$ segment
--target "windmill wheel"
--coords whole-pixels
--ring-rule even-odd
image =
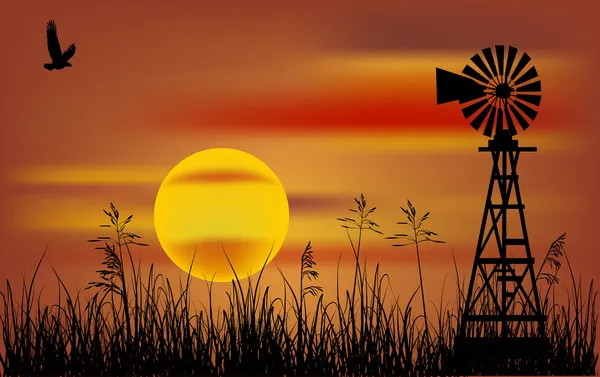
[[[517,63],[518,49],[512,46],[508,46],[508,54],[504,45],[496,45],[494,51],[490,48],[485,48],[470,59],[472,64],[467,64],[461,72],[483,87],[483,97],[466,106],[462,110],[464,117],[469,120],[472,127],[477,131],[485,123],[483,134],[490,137],[495,128],[496,133],[507,128],[512,136],[517,134],[516,123],[525,131],[530,124],[526,118],[532,121],[536,118],[541,101],[541,83],[535,66],[530,65],[531,59],[527,53],[521,53]]]

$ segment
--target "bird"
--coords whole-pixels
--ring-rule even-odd
[[[44,64],[44,68],[51,71],[52,69],[60,70],[66,67],[72,67],[71,63],[67,62],[74,56],[76,49],[75,43],[71,44],[64,52],[62,52],[57,34],[57,29],[54,20],[49,20],[46,26],[47,46],[52,63],[48,63]]]

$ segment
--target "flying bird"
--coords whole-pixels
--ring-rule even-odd
[[[44,69],[51,70],[55,69],[58,70],[68,67],[72,67],[71,63],[67,62],[74,56],[76,49],[75,43],[71,44],[64,52],[62,52],[57,34],[57,29],[54,20],[50,20],[47,24],[46,28],[47,44],[50,57],[52,59],[52,63],[48,63],[44,64]]]

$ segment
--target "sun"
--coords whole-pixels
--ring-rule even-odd
[[[202,151],[185,158],[170,171],[160,186],[155,200],[154,215],[155,228],[159,242],[170,259],[181,269],[188,273],[193,260],[191,275],[201,279],[219,282],[231,281],[235,277],[227,259],[228,257],[240,280],[260,271],[264,264],[270,262],[279,251],[287,234],[289,222],[289,206],[285,190],[275,173],[259,159],[243,151],[226,148],[216,148]]]

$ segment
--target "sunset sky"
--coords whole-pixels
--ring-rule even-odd
[[[346,234],[335,217],[346,217],[361,191],[376,210],[372,218],[386,235],[400,232],[401,207],[409,198],[420,212],[431,211],[429,227],[448,243],[422,247],[426,287],[436,298],[446,274],[453,280],[452,249],[463,274],[471,269],[491,167],[491,157],[476,150],[488,142],[465,122],[457,103],[436,106],[435,67],[459,73],[474,53],[496,44],[512,45],[530,54],[543,82],[542,110],[531,128],[519,135],[520,145],[537,146],[540,151],[520,157],[519,174],[532,249],[539,263],[553,240],[567,231],[567,251],[575,270],[586,279],[598,278],[597,217],[600,210],[597,198],[600,124],[596,88],[600,82],[596,14],[583,4],[535,1],[519,2],[515,9],[474,1],[331,1],[323,2],[261,1],[113,1],[12,2],[3,8],[1,43],[6,54],[0,61],[2,91],[0,105],[0,234],[3,244],[0,256],[0,276],[19,280],[23,272],[30,276],[48,241],[50,245],[39,283],[56,286],[51,267],[55,268],[70,286],[82,288],[93,278],[102,254],[84,241],[104,234],[98,226],[106,221],[103,211],[112,201],[122,213],[135,215],[131,228],[152,246],[139,251],[144,263],[156,263],[158,270],[174,275],[178,270],[161,249],[154,230],[153,205],[160,184],[172,167],[192,153],[215,147],[237,148],[258,157],[276,173],[287,193],[290,206],[290,227],[283,248],[268,268],[267,282],[280,285],[276,264],[286,271],[297,272],[301,250],[311,240],[324,286],[334,288],[336,263],[342,251],[347,261],[351,253]],[[410,294],[418,285],[415,250],[394,248],[381,235],[369,234],[363,243],[371,261],[383,263],[400,295]],[[42,68],[49,60],[44,25],[54,18],[63,49],[73,42],[78,45],[71,68],[50,72]]]

